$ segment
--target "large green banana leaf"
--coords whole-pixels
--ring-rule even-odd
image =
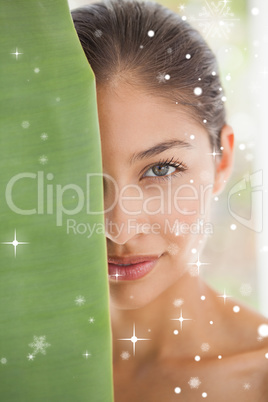
[[[0,360],[0,400],[4,402],[17,401],[44,402],[108,402],[113,401],[111,328],[109,314],[109,292],[107,276],[107,254],[104,228],[102,170],[100,141],[96,101],[95,78],[82,49],[73,24],[67,0],[0,0]],[[93,234],[88,231],[94,229]]]

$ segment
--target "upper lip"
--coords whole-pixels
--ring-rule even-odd
[[[120,257],[114,256],[108,257],[108,263],[119,264],[133,264],[141,262],[150,261],[152,261],[157,259],[161,256],[159,255],[142,255],[138,256],[130,256]]]

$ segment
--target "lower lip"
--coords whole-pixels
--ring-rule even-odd
[[[126,266],[122,266],[110,263],[108,263],[108,267],[109,275],[110,279],[117,280],[115,281],[124,280],[136,280],[143,277],[144,276],[149,273],[153,269],[159,258],[151,261],[147,261]]]

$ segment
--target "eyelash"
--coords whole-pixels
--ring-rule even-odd
[[[145,173],[149,170],[156,166],[164,167],[167,166],[175,167],[177,170],[176,174],[175,172],[174,172],[165,176],[143,176],[144,179],[144,177],[155,180],[155,179],[160,180],[172,180],[170,179],[178,176],[178,172],[180,172],[180,173],[185,171],[188,169],[187,165],[183,162],[178,161],[173,161],[174,157],[170,158],[172,159],[161,160],[157,163],[151,166],[147,169]]]

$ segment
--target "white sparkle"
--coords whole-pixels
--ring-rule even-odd
[[[186,60],[187,58],[188,60],[192,57],[191,56],[190,54],[186,54],[185,58],[186,56]]]
[[[40,352],[41,354],[45,355],[46,353],[46,348],[52,345],[46,342],[46,336],[39,336],[41,337],[34,336],[34,342],[30,343],[29,346],[34,349],[33,350],[32,355],[34,355],[34,356]]]
[[[213,325],[213,321],[211,319],[210,324]]]
[[[250,383],[245,383],[243,386],[244,390],[249,390],[251,387]]]
[[[156,33],[152,30],[149,30],[147,34],[149,37],[153,37],[155,34]]]
[[[174,391],[176,394],[180,394],[181,392],[181,388],[180,387],[176,387],[174,390]]]
[[[166,74],[165,77],[166,80],[169,80],[170,79],[170,75],[168,74]]]
[[[17,241],[16,236],[16,230],[15,228],[14,239],[12,242],[1,242],[1,244],[12,244],[14,247],[14,254],[16,258],[16,247],[21,244],[29,244],[29,242],[21,242]]]
[[[175,330],[173,331],[174,335],[178,335],[179,333],[179,331],[177,330]]]
[[[222,358],[222,356],[220,355],[218,355],[218,359],[221,360]]]
[[[75,301],[76,305],[80,306],[84,304],[85,302],[85,298],[83,296],[79,295],[80,296],[76,297]]]
[[[224,294],[216,297],[222,297],[224,300],[224,305],[226,300],[226,299],[232,297],[228,295],[226,295],[225,290],[224,288]]]
[[[121,338],[118,340],[128,340],[132,342],[133,344],[133,354],[135,357],[135,345],[137,341],[144,340],[150,340],[152,339],[144,338],[137,338],[135,334],[135,322],[133,325],[133,333],[131,338]]]
[[[28,360],[31,361],[29,360],[34,360],[35,355],[34,357],[34,355],[29,353],[27,356]]]
[[[240,307],[238,306],[234,306],[233,309],[234,313],[236,313],[240,312]]]
[[[201,382],[198,377],[191,377],[189,381],[188,380],[188,384],[189,384],[191,389],[195,389],[199,388],[199,387],[201,383]]]
[[[198,87],[194,88],[194,93],[196,96],[200,96],[201,95],[203,91],[202,92],[202,88]]]
[[[195,139],[195,135],[190,135],[190,139],[193,140]]]
[[[214,198],[215,201],[218,201],[219,199],[216,195]]]
[[[196,355],[194,359],[196,360],[194,361],[200,361],[201,359],[202,358],[198,355]]]
[[[207,393],[205,392],[203,392],[202,395],[203,398],[206,398],[207,397]]]
[[[82,355],[87,359],[89,357],[91,357],[91,353],[87,353],[89,352],[87,351]]]
[[[127,351],[123,351],[120,356],[121,356],[122,360],[128,360],[130,357],[130,353]]]
[[[7,359],[5,358],[1,358],[0,362],[2,363],[0,364],[6,364],[7,363]]]
[[[95,319],[92,317],[90,317],[88,321],[90,322],[88,323],[94,323]]]
[[[39,73],[40,71],[40,69],[39,68],[35,68],[34,71],[35,73]]]
[[[206,298],[203,294],[201,297],[202,302],[203,301],[207,299]]]
[[[194,263],[188,263],[188,265],[195,265],[197,268],[197,275],[199,275],[200,271],[200,267],[203,265],[208,265],[211,263],[204,263],[200,262],[199,258],[199,254],[198,252],[198,257],[196,262]],[[193,276],[196,276],[194,272],[191,272],[192,277]]]
[[[255,16],[259,15],[259,9],[256,7],[255,7],[251,9],[251,12],[253,16]]]
[[[18,55],[20,55],[24,53],[19,53],[17,48],[16,47],[16,52],[14,53],[10,53],[16,55],[16,59],[17,61]]]
[[[182,315],[182,310],[181,308],[181,313],[180,317],[175,319],[170,319],[173,320],[180,321],[180,326],[182,331],[182,327],[183,321],[189,320],[193,320],[192,319],[184,318]]]
[[[259,337],[260,335],[263,339],[264,338],[268,337],[268,324],[262,324],[258,327],[258,331]]]
[[[268,359],[268,353],[266,353],[265,356],[266,359]]]

